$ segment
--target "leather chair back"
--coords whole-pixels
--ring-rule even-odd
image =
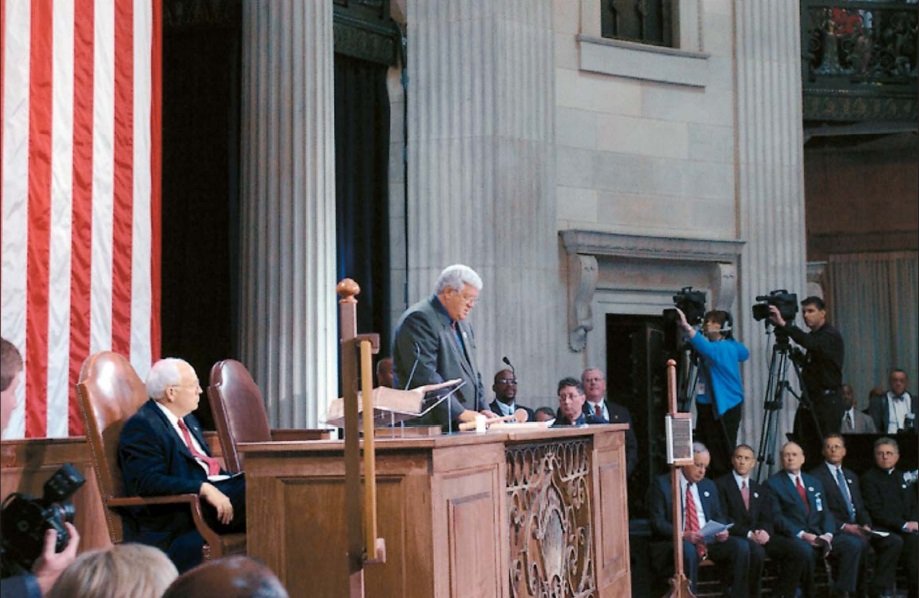
[[[118,353],[105,351],[89,356],[82,366],[77,387],[83,417],[85,432],[103,501],[124,495],[124,486],[117,456],[119,438],[124,424],[148,399],[145,386],[128,360]],[[123,535],[122,519],[107,508],[105,514],[110,536],[113,543],[121,542]]]
[[[237,360],[228,359],[217,362],[212,368],[210,374],[210,383],[207,393],[222,449],[226,466],[229,471],[236,472],[242,471],[242,457],[235,448],[238,442],[267,442],[273,439],[261,392],[245,366]]]

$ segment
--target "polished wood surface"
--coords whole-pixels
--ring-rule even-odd
[[[386,564],[368,565],[364,571],[367,596],[536,596],[565,595],[630,596],[628,529],[626,511],[624,425],[607,425],[576,429],[505,431],[377,441],[379,532],[386,542]],[[347,592],[347,541],[345,532],[343,443],[337,440],[302,443],[242,444],[237,448],[246,455],[248,552],[276,571],[292,595],[341,596]]]

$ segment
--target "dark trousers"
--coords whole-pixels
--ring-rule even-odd
[[[809,396],[813,408],[811,410],[801,403],[797,409],[794,422],[794,434],[797,442],[803,447],[808,464],[818,462],[821,456],[822,444],[822,439],[832,433],[840,433],[842,418],[846,410],[841,397],[837,392],[828,394],[818,393],[814,396]]]
[[[872,595],[876,594],[887,593],[894,588],[896,566],[903,547],[903,541],[898,535],[892,534],[885,538],[878,536],[865,536],[841,532],[839,533],[854,538],[860,543],[863,556],[861,572],[859,579],[858,590],[860,594],[864,593],[865,588],[868,558],[871,548],[874,553],[874,574],[870,581],[868,588]]]
[[[904,533],[899,535],[903,542],[903,549],[901,555],[900,560],[904,565],[907,573],[908,591],[909,598],[919,598],[919,566],[919,534],[913,533]]]
[[[794,598],[796,589],[801,582],[804,571],[812,550],[806,543],[793,541],[786,537],[773,535],[765,545],[761,545],[747,538],[750,554],[750,568],[749,572],[750,592],[750,597],[759,597],[761,593],[761,583],[764,560],[766,556],[780,565],[780,573],[777,578],[772,596],[779,598]]]
[[[696,436],[709,450],[711,457],[709,468],[709,476],[714,479],[731,471],[731,459],[736,442],[742,413],[742,403],[725,412],[720,418],[716,418],[715,406],[711,404],[697,404]]]
[[[725,542],[714,541],[706,546],[709,559],[716,563],[724,588],[724,595],[739,598],[748,596],[749,579],[750,552],[746,541],[731,537]],[[694,592],[698,581],[699,559],[695,546],[685,540],[683,544],[684,570]]]

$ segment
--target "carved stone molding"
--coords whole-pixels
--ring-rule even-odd
[[[590,498],[592,463],[592,445],[589,440],[577,439],[548,443],[511,446],[506,448],[508,511],[510,546],[510,593],[512,597],[531,597],[546,598],[558,596],[586,597],[595,595],[593,540]]]
[[[574,352],[581,352],[586,347],[587,333],[593,328],[591,303],[596,287],[598,276],[598,266],[596,257],[588,255],[570,254],[568,258],[569,331],[569,346]]]

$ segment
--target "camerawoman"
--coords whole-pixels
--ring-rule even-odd
[[[844,341],[839,331],[827,322],[825,303],[820,297],[810,296],[801,301],[802,316],[809,332],[799,329],[792,318],[787,318],[773,303],[769,303],[769,318],[779,334],[787,334],[790,339],[806,350],[801,371],[802,382],[806,392],[806,399],[800,403],[795,419],[795,435],[810,445],[816,441],[818,452],[821,437],[840,431],[842,417],[846,409],[840,391],[842,383],[842,370],[844,359]]]

